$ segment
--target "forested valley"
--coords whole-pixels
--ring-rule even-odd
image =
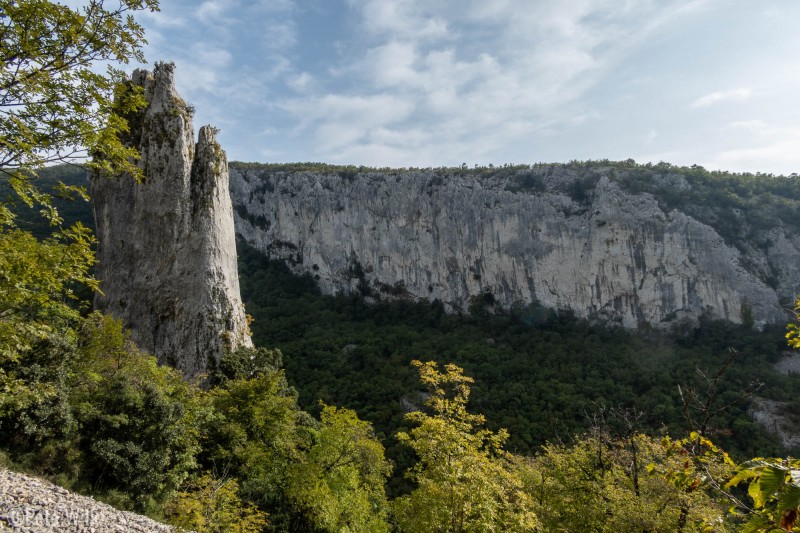
[[[772,369],[787,347],[800,348],[800,299],[787,330],[782,323],[758,331],[745,304],[740,311],[742,325],[706,321],[633,331],[578,319],[568,312],[531,305],[499,309],[488,292],[474,298],[466,311],[448,314],[439,301],[365,301],[360,294],[322,295],[314,280],[240,243],[238,270],[255,346],[226,352],[200,375],[194,367],[184,374],[137,347],[123,321],[92,309],[100,287],[96,238],[86,185],[89,171],[100,179],[128,179],[131,186],[161,177],[180,199],[153,216],[159,224],[182,210],[226,212],[231,236],[218,247],[233,251],[233,219],[226,194],[227,160],[210,127],[195,146],[191,119],[196,110],[175,92],[170,62],[130,76],[117,67],[144,63],[145,26],[160,9],[158,0],[92,0],[79,7],[45,0],[0,1],[0,285],[0,468],[47,478],[62,487],[173,525],[176,532],[519,532],[794,531],[800,522],[800,449],[783,449],[777,436],[763,431],[749,415],[756,398],[780,403],[790,418],[800,411],[800,377]],[[760,249],[782,246],[758,232],[765,227],[797,225],[797,176],[710,173],[699,167],[676,169],[693,183],[689,195],[671,194],[669,164],[639,166],[630,161],[600,163],[627,189],[651,194],[661,211],[690,200],[703,224],[723,226],[721,237],[736,247],[758,234]],[[37,529],[14,521],[28,518],[35,495],[13,501],[6,485],[0,489],[0,529]],[[533,167],[474,168],[474,176],[507,172],[508,195],[539,187]],[[572,162],[588,174],[563,191],[579,203],[597,178],[590,162]],[[197,10],[216,25],[223,21],[213,1]],[[183,291],[170,314],[148,313],[158,329],[187,295]],[[192,186],[201,202],[189,206],[181,194]],[[768,264],[760,283],[781,285]],[[332,170],[350,179],[363,169],[343,166]],[[198,145],[208,150],[195,168],[191,154]],[[146,123],[154,143],[136,145]],[[218,340],[231,332],[223,326],[209,334]],[[164,26],[177,33],[182,22],[173,19]],[[229,253],[225,274],[237,271]],[[441,175],[467,172],[466,163]],[[36,518],[55,517],[47,507]]]
[[[749,460],[754,457],[782,457],[798,450],[786,450],[747,415],[752,394],[797,405],[800,379],[775,372],[772,367],[786,349],[785,326],[777,325],[758,332],[749,325],[709,322],[662,331],[629,331],[535,306],[499,311],[485,298],[476,298],[467,314],[447,314],[440,303],[401,301],[368,304],[358,295],[321,295],[312,276],[297,276],[285,265],[239,243],[241,287],[257,349],[230,354],[201,380],[191,383],[131,345],[122,324],[90,311],[91,237],[72,237],[71,243],[44,238],[50,230],[34,211],[21,209],[18,225],[43,237],[39,242],[17,231],[4,234],[4,272],[28,272],[23,289],[40,293],[42,300],[24,303],[19,276],[4,282],[4,306],[18,305],[23,322],[4,322],[12,331],[25,325],[25,334],[3,336],[2,463],[47,476],[70,488],[196,531],[462,531],[646,530],[739,531],[747,524],[755,531],[790,522],[797,495],[797,462],[780,459]],[[56,201],[66,227],[78,221],[91,225],[89,203]],[[70,185],[81,185],[86,174],[61,167],[45,171],[39,185],[48,192],[55,176]],[[70,250],[74,279],[58,283],[49,276],[65,251]]]

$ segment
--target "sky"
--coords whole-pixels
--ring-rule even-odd
[[[161,0],[161,12],[136,16],[146,29],[148,69],[157,61],[174,61],[178,91],[196,107],[195,128],[208,123],[220,127],[219,139],[230,160],[262,162],[312,162],[398,167],[523,164],[595,159],[699,165],[711,170],[788,174],[800,172],[800,2],[794,0],[186,0]]]

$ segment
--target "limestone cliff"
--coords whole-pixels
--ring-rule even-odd
[[[97,275],[103,292],[95,297],[96,308],[123,319],[132,332],[133,340],[143,349],[157,356],[160,362],[172,364],[188,376],[204,371],[210,358],[218,360],[225,349],[252,345],[240,296],[233,221],[226,156],[216,141],[214,127],[201,127],[196,145],[190,110],[175,90],[172,64],[159,64],[152,72],[136,70],[130,83],[143,87],[148,105],[131,120],[130,142],[141,154],[140,165],[146,178],[139,184],[129,176],[96,176],[91,182],[99,247]]]
[[[627,327],[668,324],[676,320],[695,320],[702,315],[738,322],[751,311],[756,324],[785,320],[780,303],[789,302],[800,286],[800,241],[797,235],[777,222],[758,229],[761,241],[734,242],[722,233],[737,231],[737,224],[747,225],[749,221],[721,220],[715,229],[701,216],[668,207],[651,193],[633,190],[613,168],[595,168],[589,172],[556,165],[524,168],[514,172],[474,172],[457,169],[401,171],[365,171],[283,170],[278,166],[242,165],[231,169],[231,185],[238,235],[272,257],[285,258],[296,270],[312,273],[325,292],[358,291],[376,297],[404,297],[441,300],[449,310],[466,310],[472,297],[488,293],[499,307],[533,303],[573,311],[579,316],[614,321]],[[692,187],[682,176],[653,172],[647,178],[678,199]],[[695,205],[701,214],[711,206]]]

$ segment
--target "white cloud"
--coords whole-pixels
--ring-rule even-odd
[[[274,19],[268,20],[262,25],[263,37],[262,42],[267,49],[275,49],[280,50],[290,48],[297,44],[297,36],[296,27],[293,21],[290,19],[281,18],[283,19]]]
[[[301,118],[301,122],[295,131],[300,132],[307,123],[315,123],[314,133],[318,149],[323,152],[340,150],[350,144],[360,142],[369,137],[373,130],[406,119],[412,110],[413,103],[398,97],[387,95],[361,96],[351,96],[331,94],[309,100],[299,99],[285,101],[281,105],[284,109]]]
[[[149,41],[154,27],[174,30],[186,27],[188,22],[186,17],[180,14],[176,11],[168,10],[168,6],[162,6],[161,11],[157,12],[142,11],[137,13],[135,17],[138,21],[148,27],[147,35]]]
[[[762,172],[767,170],[785,174],[800,173],[800,128],[781,126],[758,120],[732,122],[728,128],[746,136],[737,143],[739,147],[724,149],[712,155],[707,166],[713,168],[754,172]]]
[[[731,123],[728,127],[735,130],[740,130],[752,132],[769,132],[773,130],[773,127],[761,120],[757,120],[737,121]]]
[[[302,72],[294,76],[289,77],[287,81],[287,85],[292,88],[295,92],[302,93],[306,93],[310,90],[314,80],[313,76],[307,72]]]
[[[417,74],[414,64],[417,58],[415,48],[412,44],[395,41],[391,41],[387,43],[369,50],[361,67],[372,80],[377,87],[401,87],[407,85],[418,85]]]
[[[390,35],[394,38],[404,38],[416,40],[433,40],[451,37],[451,32],[445,19],[437,12],[435,5],[417,0],[350,0],[348,4],[360,11],[363,21],[363,27],[369,33],[375,35]]]
[[[298,136],[305,128],[317,139],[333,139],[332,131],[341,131],[341,137],[362,145],[363,149],[350,148],[352,155],[374,154],[378,144],[394,148],[377,151],[395,157],[406,153],[405,165],[413,164],[428,149],[446,163],[463,159],[464,154],[485,157],[535,133],[540,135],[575,124],[574,117],[594,117],[598,115],[579,98],[638,44],[705,2],[628,2],[583,0],[528,3],[476,0],[348,0],[364,33],[362,55],[347,55],[328,71],[334,80],[345,84],[339,92],[351,98],[372,99],[382,94],[407,104],[408,112],[390,123],[378,123],[370,116],[371,132],[355,133],[354,126],[368,121],[358,113],[374,113],[373,108],[353,109],[345,116],[309,116],[307,110],[318,104],[313,98],[304,104],[285,107],[291,114],[297,108]],[[326,141],[316,147],[335,146],[337,152],[319,154],[323,158],[340,157],[343,144]],[[405,128],[416,132],[410,136],[400,135]]]
[[[236,8],[236,0],[205,0],[195,12],[195,17],[204,24],[217,27],[229,24],[235,21],[233,17],[234,13],[229,13]]]
[[[232,62],[232,55],[226,50],[203,44],[196,44],[190,49],[190,53],[183,57],[174,59],[177,67],[176,81],[180,87],[187,87],[189,91],[182,91],[190,97],[195,96],[199,91],[210,92],[220,87],[224,70]]]
[[[787,175],[793,173],[800,173],[800,152],[798,148],[800,144],[800,130],[797,130],[789,137],[756,147],[726,150],[714,155],[706,166],[726,170],[746,171],[754,173],[763,172],[767,169],[771,171]]]
[[[742,88],[732,89],[724,91],[718,91],[707,94],[698,98],[689,104],[689,108],[703,108],[722,102],[735,102],[747,100],[753,95],[753,90],[750,88],[744,87]]]

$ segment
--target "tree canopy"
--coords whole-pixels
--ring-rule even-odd
[[[512,455],[501,449],[508,435],[504,429],[496,432],[480,428],[485,422],[484,416],[470,413],[467,408],[472,378],[463,375],[463,369],[449,363],[442,374],[435,363],[414,361],[413,365],[418,368],[421,382],[427,386],[429,395],[426,405],[433,414],[415,411],[405,415],[409,421],[419,425],[409,432],[399,434],[400,440],[413,448],[421,460],[407,474],[417,485],[417,489],[395,501],[395,515],[401,530],[412,532],[435,532],[532,531],[536,524],[532,499],[524,492],[522,479]]]
[[[107,8],[105,0],[89,0],[85,6],[75,9],[46,0],[0,0],[0,150],[0,175],[26,204],[47,203],[47,199],[29,181],[30,174],[48,163],[85,159],[92,155],[103,155],[86,163],[107,169],[124,170],[135,173],[135,150],[124,146],[118,135],[128,129],[123,115],[145,104],[141,92],[122,90],[124,74],[112,65],[143,60],[144,29],[134,19],[130,13],[141,10],[158,11],[158,0],[120,0]],[[7,201],[0,205],[0,223],[9,223],[12,218]],[[106,72],[100,70],[105,64]]]
[[[142,93],[123,89],[124,74],[111,65],[144,60],[141,49],[144,42],[143,29],[132,17],[131,12],[158,9],[158,0],[120,0],[107,7],[105,0],[89,0],[84,7],[74,8],[46,0],[0,1],[0,213],[0,412],[42,391],[33,381],[20,379],[26,370],[20,362],[43,344],[73,340],[81,323],[74,296],[81,287],[98,288],[90,270],[94,263],[92,233],[80,223],[64,228],[50,191],[39,190],[33,178],[48,163],[98,155],[88,166],[129,171],[136,175],[135,150],[124,146],[119,135],[128,129],[123,115],[145,104]],[[21,206],[40,207],[53,235],[42,240],[18,228],[14,220]],[[57,192],[75,193],[88,199],[81,187],[61,184]],[[98,70],[106,64],[105,74]]]

